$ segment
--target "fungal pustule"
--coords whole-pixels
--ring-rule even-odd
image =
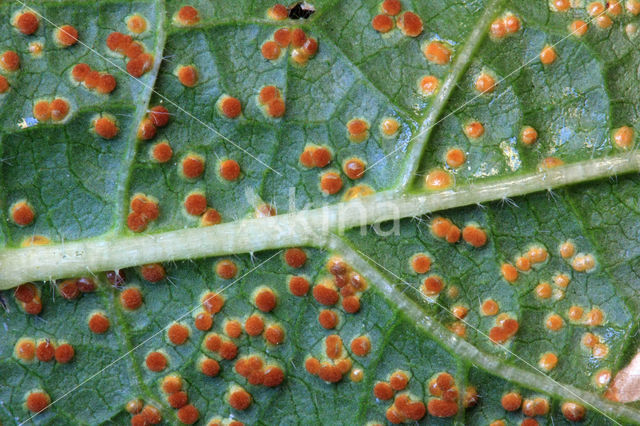
[[[532,145],[537,141],[538,137],[538,133],[533,127],[529,126],[524,126],[526,127],[523,127],[520,133],[520,139],[525,145],[530,146]]]
[[[313,147],[313,149],[309,151],[311,154],[311,162],[313,167],[323,168],[328,165],[332,160],[333,156],[332,152],[328,147],[324,146],[318,147]]]
[[[464,227],[462,231],[462,237],[464,241],[475,248],[479,248],[485,245],[487,241],[487,235],[485,231],[479,227],[473,224],[469,224]]]
[[[438,78],[432,75],[428,75],[421,78],[418,85],[420,90],[423,95],[428,96],[435,94],[440,86],[440,82]]]
[[[365,140],[368,136],[369,124],[366,120],[359,118],[352,118],[347,124],[347,131],[349,139],[353,142],[359,143]]]
[[[409,374],[404,371],[400,370],[396,370],[391,374],[389,379],[389,383],[393,389],[393,390],[398,391],[404,390],[408,384],[409,380]]]
[[[482,72],[477,78],[475,82],[475,89],[479,92],[484,94],[491,93],[495,90],[496,82],[493,76],[486,72]]]
[[[282,52],[282,50],[280,46],[277,42],[272,40],[268,40],[262,44],[261,49],[261,53],[264,58],[271,61],[275,60],[279,58]]]
[[[636,16],[640,13],[640,1],[638,0],[627,0],[625,5],[626,9],[631,15]]]
[[[7,72],[12,72],[17,71],[20,67],[20,58],[16,52],[11,50],[7,50],[0,57],[0,68]]]
[[[406,11],[401,15],[397,18],[396,23],[398,27],[402,32],[405,36],[412,37],[417,37],[422,33],[423,29],[423,23],[421,18],[416,14],[410,11]]]
[[[220,162],[219,167],[219,174],[222,179],[226,181],[235,181],[240,177],[241,171],[240,164],[239,166],[238,162],[232,159],[227,159]]]
[[[293,276],[289,278],[289,282],[288,287],[290,292],[295,296],[301,297],[307,294],[310,286],[309,281],[305,277],[299,276]]]
[[[50,396],[42,390],[33,390],[28,393],[26,397],[25,406],[30,412],[34,413],[38,413],[46,410],[51,402]]]
[[[200,216],[206,211],[207,205],[207,200],[205,195],[201,192],[191,192],[185,199],[183,204],[186,212],[190,215],[195,216]]]
[[[428,173],[425,177],[425,185],[427,189],[432,190],[443,190],[449,188],[452,184],[452,179],[451,175],[447,172],[441,169],[434,169]]]
[[[197,69],[194,65],[184,65],[178,67],[175,72],[175,74],[182,85],[186,87],[191,88],[195,86],[198,82],[199,77]]]
[[[12,204],[9,210],[11,219],[13,223],[19,226],[24,227],[32,224],[35,218],[35,211],[32,205],[28,201],[24,200],[19,200]]]
[[[421,291],[424,295],[432,297],[432,296],[436,296],[442,291],[444,287],[444,283],[441,277],[434,275],[428,277],[423,281],[423,285],[420,287]]]
[[[111,116],[107,115],[102,116],[97,118],[93,121],[93,129],[96,134],[102,138],[109,140],[115,138],[118,134],[120,130],[117,124],[115,119]]]
[[[161,351],[153,351],[148,353],[145,359],[145,364],[148,369],[153,372],[160,372],[166,369],[168,365],[168,359],[166,355]]]
[[[557,57],[557,54],[555,50],[552,46],[546,45],[541,51],[539,57],[540,55],[540,60],[543,65],[549,65],[556,61]]]
[[[273,36],[273,40],[282,48],[287,48],[291,42],[291,30],[288,28],[280,28],[274,32]]]
[[[231,338],[237,338],[241,336],[243,330],[242,325],[239,321],[227,319],[225,320],[223,328],[226,335]]]
[[[215,377],[219,374],[220,370],[220,366],[218,362],[214,359],[206,357],[202,357],[199,362],[199,368],[202,373],[203,374],[210,377]]]
[[[207,311],[197,313],[194,319],[194,325],[197,329],[202,331],[206,331],[210,330],[213,324],[213,319],[212,315]]]
[[[40,362],[48,362],[54,359],[55,353],[55,347],[52,342],[48,339],[44,339],[39,341],[36,349],[36,356]]]
[[[157,127],[165,127],[169,123],[170,115],[169,111],[165,107],[161,105],[156,105],[150,109],[149,113],[149,117],[154,125]]]
[[[275,293],[271,288],[263,286],[255,290],[253,294],[253,300],[254,304],[257,308],[263,312],[271,312],[277,305],[277,297]]]
[[[288,265],[293,268],[301,268],[305,264],[307,260],[307,256],[304,250],[300,248],[290,248],[285,251],[284,255],[284,259],[287,264]]]
[[[273,345],[278,345],[284,342],[285,334],[283,329],[280,325],[276,324],[271,324],[265,329],[264,336],[265,340],[269,343]]]
[[[273,20],[284,20],[288,18],[288,11],[287,7],[279,3],[267,9],[267,17]]]
[[[368,336],[358,336],[352,340],[350,346],[351,352],[355,355],[359,357],[364,357],[368,355],[371,349],[371,342]]]
[[[519,410],[522,404],[522,398],[519,392],[508,392],[502,396],[501,400],[501,404],[503,408],[507,411],[511,412]]]
[[[36,354],[36,345],[34,339],[26,337],[21,337],[23,338],[18,339],[14,347],[14,356],[18,359],[25,362],[30,362],[35,358]]]
[[[415,253],[410,259],[410,265],[413,271],[417,274],[423,274],[428,272],[431,268],[432,260],[430,256],[424,253]]]
[[[399,14],[401,12],[402,8],[402,4],[400,0],[384,0],[381,5],[380,7],[382,12],[386,14],[391,16],[395,16]]]
[[[170,406],[175,409],[179,409],[185,406],[188,402],[188,396],[186,392],[182,391],[178,391],[171,394],[167,396],[167,401]]]
[[[34,118],[38,120],[39,122],[43,122],[48,121],[51,117],[51,107],[50,103],[46,100],[40,100],[35,103],[32,111]]]
[[[374,30],[381,33],[386,33],[394,28],[394,23],[393,18],[387,15],[383,14],[378,14],[372,19],[371,24]]]
[[[617,147],[625,150],[633,147],[634,143],[634,129],[628,126],[623,126],[613,131],[613,139]]]
[[[95,88],[96,92],[100,94],[109,94],[115,90],[117,83],[114,77],[110,74],[106,73],[101,73],[99,79]]]
[[[172,394],[181,391],[183,387],[183,379],[177,374],[169,374],[162,379],[161,386],[162,391],[166,394]]]
[[[558,357],[554,353],[548,352],[543,354],[542,354],[540,358],[538,363],[539,367],[545,371],[550,371],[555,368],[558,362]]]
[[[88,322],[88,326],[91,331],[96,334],[103,334],[107,332],[110,326],[110,321],[106,314],[100,311],[92,313],[89,317]]]
[[[162,280],[166,277],[166,273],[164,268],[161,264],[157,263],[149,264],[143,265],[140,269],[141,276],[147,281],[154,283],[158,282]]]
[[[503,18],[497,18],[491,23],[490,28],[490,34],[493,39],[500,39],[505,37],[507,33],[507,28],[506,30],[505,22]]]
[[[399,122],[394,118],[388,117],[390,118],[385,118],[381,121],[380,126],[380,130],[384,137],[391,137],[395,135],[398,131],[400,126]]]
[[[144,33],[147,30],[148,26],[147,20],[142,16],[138,14],[135,14],[127,17],[126,22],[127,27],[130,32],[137,35]]]
[[[571,35],[578,37],[582,37],[586,33],[588,29],[588,25],[585,21],[581,20],[577,19],[579,20],[574,20],[569,26],[569,30]]]
[[[432,41],[427,43],[423,50],[423,52],[427,60],[435,64],[440,65],[444,65],[450,62],[452,53],[450,48],[442,42],[438,41]]]
[[[220,213],[216,209],[212,208],[207,208],[201,217],[200,222],[201,226],[212,226],[221,223],[222,219]]]
[[[68,101],[64,100],[65,99],[55,98],[50,104],[51,115],[51,119],[55,122],[59,122],[64,120],[67,116],[69,112],[70,108]]]
[[[264,327],[264,319],[258,314],[253,314],[247,318],[244,325],[245,331],[249,336],[258,336],[263,333]]]
[[[130,287],[125,289],[121,292],[119,297],[121,305],[127,310],[136,310],[141,307],[143,301],[142,294],[138,288],[134,287]]]
[[[22,34],[26,35],[30,35],[34,34],[37,30],[39,26],[39,19],[37,15],[33,12],[29,11],[25,11],[16,15],[13,20],[13,24]]]
[[[541,299],[548,299],[551,297],[552,293],[552,289],[549,283],[545,282],[542,282],[536,286],[535,291],[536,296]]]
[[[8,81],[5,76],[0,76],[0,94],[4,94],[5,93],[10,89],[10,85]]]
[[[348,177],[353,180],[359,179],[364,176],[365,168],[365,163],[359,158],[355,157],[348,159],[344,162],[343,167],[344,174]]]
[[[251,395],[247,391],[242,388],[238,386],[232,386],[229,391],[227,401],[232,408],[239,411],[246,410],[251,405],[252,399]]]
[[[519,31],[521,27],[521,25],[520,21],[518,17],[512,14],[507,14],[504,18],[504,23],[507,34],[511,34],[515,33]]]
[[[78,42],[78,33],[77,29],[70,25],[64,25],[61,27],[56,29],[54,33],[55,39],[57,44],[63,48],[71,46]]]
[[[573,402],[564,402],[561,406],[561,411],[563,415],[568,421],[575,422],[581,422],[585,418],[586,411],[583,405]]]
[[[180,8],[174,16],[174,22],[178,25],[185,26],[189,26],[196,25],[200,20],[199,11],[192,6],[187,5]]]
[[[63,364],[69,363],[73,359],[75,355],[75,351],[72,345],[68,343],[64,342],[57,345],[55,349],[55,353],[54,355],[56,362]]]
[[[511,264],[507,263],[503,263],[501,266],[501,273],[503,277],[507,282],[512,283],[516,281],[518,277],[519,274],[517,269]]]
[[[219,313],[224,305],[225,301],[223,296],[220,293],[208,292],[202,296],[201,301],[202,305],[206,312],[213,314]]]
[[[484,125],[478,121],[472,121],[467,123],[464,128],[464,132],[467,137],[471,139],[477,139],[481,137],[485,132]]]
[[[218,276],[223,279],[227,280],[231,279],[236,276],[238,269],[237,265],[233,261],[229,259],[225,259],[216,263],[215,267],[215,271]]]
[[[326,337],[324,342],[325,350],[326,355],[331,359],[337,359],[342,356],[343,346],[342,340],[339,335],[333,334]]]
[[[337,193],[342,189],[343,183],[342,179],[338,173],[333,171],[329,171],[322,174],[320,178],[320,188],[323,193],[327,195],[333,195]]]
[[[183,324],[179,323],[172,323],[167,330],[167,337],[170,342],[175,345],[181,345],[185,343],[188,339],[190,335],[190,331],[189,327]]]
[[[142,53],[136,57],[129,60],[126,66],[127,72],[134,77],[139,78],[151,69],[153,65],[154,61],[154,57],[147,53]],[[188,72],[184,75],[185,79],[189,77],[193,77],[193,74]],[[197,72],[195,75],[197,81]],[[182,79],[179,80],[182,82]]]
[[[200,177],[204,172],[205,168],[205,159],[201,156],[197,154],[188,154],[182,159],[181,164],[181,168],[182,176],[188,179],[196,179]]]
[[[564,325],[564,321],[560,315],[556,314],[551,314],[549,315],[548,315],[545,321],[545,327],[550,330],[552,331],[556,331],[560,330],[563,326]]]
[[[234,97],[227,95],[222,95],[216,104],[219,112],[224,116],[230,119],[234,119],[240,116],[242,112],[242,108],[240,100]]]
[[[319,312],[318,319],[319,324],[324,328],[328,330],[333,329],[337,326],[339,319],[338,315],[332,310],[325,309]]]
[[[496,315],[499,311],[499,305],[495,300],[491,299],[487,299],[482,303],[481,308],[481,314],[485,316],[491,316]]]

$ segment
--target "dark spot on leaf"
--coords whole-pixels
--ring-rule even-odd
[[[315,12],[315,8],[310,4],[306,2],[299,2],[289,8],[289,18],[297,20],[298,19],[307,19]]]

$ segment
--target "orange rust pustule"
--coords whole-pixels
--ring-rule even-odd
[[[39,19],[35,13],[27,11],[18,15],[14,21],[14,25],[22,34],[27,35],[31,35],[35,33],[39,27]]]
[[[287,264],[288,265],[293,268],[301,268],[305,264],[307,260],[307,256],[304,250],[297,248],[290,248],[285,251],[284,255],[284,259]]]
[[[240,164],[239,166],[238,162],[232,159],[227,159],[220,163],[219,171],[221,178],[227,181],[234,181],[238,179],[240,175],[241,171]]]
[[[263,333],[264,327],[264,321],[260,315],[252,314],[245,322],[245,329],[246,333],[250,336],[257,336]]]
[[[359,336],[352,340],[350,347],[351,348],[351,352],[357,356],[362,357],[367,356],[371,349],[371,344],[370,339],[366,336]]]
[[[33,413],[38,413],[46,410],[51,402],[49,395],[43,391],[35,391],[31,392],[27,395],[25,404],[27,409]]]
[[[199,410],[195,406],[191,404],[187,404],[182,407],[177,411],[176,415],[178,419],[181,423],[189,425],[193,424],[197,422],[200,416]]]
[[[236,410],[242,411],[248,409],[252,402],[252,398],[250,394],[245,390],[241,388],[238,388],[230,393],[228,397],[228,402],[230,406]]]
[[[114,138],[119,134],[119,129],[115,121],[108,117],[100,117],[94,121],[94,130],[96,134],[105,139],[109,140]]]
[[[146,367],[151,371],[155,372],[159,372],[164,370],[168,366],[168,361],[166,357],[162,352],[155,351],[148,354],[145,360]]]
[[[69,343],[64,343],[57,346],[55,350],[55,355],[56,362],[63,364],[70,362],[73,358],[75,354],[75,350]]]
[[[234,97],[228,96],[223,96],[219,103],[219,109],[222,114],[226,117],[230,119],[234,119],[240,116],[242,112],[242,106],[240,100]]]
[[[70,25],[64,25],[57,29],[55,33],[56,40],[61,46],[68,47],[73,45],[77,43],[79,39],[78,37],[78,33],[77,29]]]
[[[191,26],[197,24],[200,20],[199,12],[196,8],[192,6],[187,5],[180,8],[176,15],[176,20],[182,25],[187,26]]]
[[[89,328],[93,333],[98,334],[103,334],[107,332],[110,326],[110,322],[107,316],[101,313],[94,313],[90,318],[88,324]]]
[[[205,168],[205,163],[204,159],[200,156],[195,154],[188,154],[182,161],[181,165],[182,170],[182,174],[188,179],[196,179],[200,177],[204,172]]]
[[[177,323],[171,325],[167,331],[167,336],[170,342],[175,345],[181,345],[185,343],[188,339],[190,335],[190,332],[188,327],[182,324]]]
[[[206,211],[207,207],[207,200],[204,194],[198,193],[193,193],[188,195],[184,201],[184,206],[187,213],[194,216],[200,216]]]
[[[120,302],[123,307],[128,310],[136,310],[142,306],[143,300],[140,290],[134,287],[129,287],[131,288],[124,289],[120,295]]]
[[[8,72],[17,71],[20,67],[20,58],[16,52],[11,50],[7,50],[0,57],[0,68]]]
[[[294,295],[300,297],[305,296],[308,292],[310,286],[309,282],[306,278],[299,276],[294,276],[289,279],[289,291]]]

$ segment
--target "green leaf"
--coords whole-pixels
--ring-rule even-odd
[[[16,51],[21,65],[12,71],[6,54],[0,61],[0,75],[9,87],[0,96],[0,304],[0,423],[5,424],[148,424],[154,411],[164,424],[232,424],[374,424],[397,421],[440,424],[536,424],[640,424],[637,386],[640,247],[638,156],[640,64],[639,1],[608,2],[599,17],[598,7],[575,2],[523,2],[500,0],[401,2],[402,10],[420,17],[423,27],[418,37],[406,36],[401,24],[411,17],[390,17],[393,29],[383,34],[373,29],[372,19],[383,11],[380,0],[316,0],[309,18],[276,20],[269,11],[273,2],[195,0],[198,22],[181,22],[185,4],[172,0],[0,3],[0,53]],[[262,45],[283,28],[318,40],[316,54],[286,46],[275,61],[264,58]],[[79,62],[116,79],[117,87],[107,95],[75,80],[73,70]],[[138,78],[130,63],[144,57],[126,42],[129,59],[106,41],[114,31],[130,35],[150,59]],[[259,95],[264,86],[276,86],[287,110],[282,117],[269,117]],[[65,99],[70,109],[62,121],[47,119],[36,112],[37,102]],[[222,223],[209,224],[185,202],[190,194],[202,194]],[[144,138],[140,129],[158,104],[169,110],[169,123]],[[300,155],[314,149],[329,149],[329,163],[306,168]],[[115,120],[117,136],[105,139],[93,128],[99,116]],[[74,26],[79,42],[64,48],[55,39],[62,25]],[[236,119],[225,116],[220,105],[227,95],[239,99],[242,112]],[[15,23],[22,12],[36,13],[40,24],[33,34]],[[433,42],[452,53],[450,59],[437,64],[424,53]],[[191,155],[204,162],[203,172],[187,179],[182,162]],[[349,135],[349,122],[360,118],[369,126],[364,137]],[[190,86],[178,77],[181,66],[194,66],[198,80]],[[239,176],[229,181],[220,170],[225,160],[238,162]],[[330,171],[342,179],[335,192],[322,186],[322,176]],[[349,176],[345,163],[355,158],[365,164],[362,176]],[[492,76],[495,88],[482,94],[476,86],[480,75]],[[167,392],[165,379],[180,376],[183,394]],[[525,402],[509,412],[503,396],[516,392]],[[506,19],[517,19],[520,26],[502,36],[495,32]],[[143,17],[147,28],[138,34],[127,27],[130,17]],[[160,161],[153,153],[160,142],[171,146],[171,158]],[[589,23],[585,35],[571,34],[570,24],[578,19]],[[425,75],[438,80],[432,95],[420,88]],[[543,65],[540,52],[551,45],[556,60]],[[529,125],[536,130],[535,142],[526,145],[522,132]],[[416,254],[429,257],[429,267],[412,267]],[[42,343],[56,349],[52,360],[36,350]],[[479,121],[484,131],[477,138],[465,127]],[[251,396],[247,407],[238,402],[239,389]],[[388,135],[382,131],[386,119],[399,127]],[[220,369],[204,374],[203,360]],[[33,401],[46,393],[41,413]],[[465,154],[457,166],[452,149]],[[213,310],[212,295],[225,303]],[[213,324],[201,324],[209,309]],[[65,343],[75,352],[64,360]],[[445,223],[445,236],[433,225]]]

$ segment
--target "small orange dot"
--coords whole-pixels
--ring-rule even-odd
[[[137,78],[141,76],[152,68],[154,61],[154,57],[147,53],[143,53],[128,61],[126,68],[128,73],[133,76]]]
[[[96,134],[105,139],[112,139],[118,135],[119,129],[114,119],[107,117],[100,117],[94,121],[94,130]]]
[[[201,226],[210,226],[215,225],[221,223],[222,219],[220,213],[216,209],[212,208],[207,208],[203,214],[201,218]]]
[[[444,43],[437,41],[430,41],[425,47],[423,52],[427,60],[435,64],[442,65],[449,63],[451,56],[451,50]]]
[[[533,144],[537,141],[538,137],[538,133],[533,127],[529,126],[525,126],[521,131],[521,134],[520,134],[522,142],[526,145],[529,146]]]
[[[246,333],[250,336],[257,336],[263,333],[264,327],[264,321],[261,316],[256,314],[252,314],[245,322],[245,329]]]
[[[332,158],[332,153],[329,148],[323,146],[321,147],[315,147],[309,151],[311,154],[312,162],[312,166],[322,168],[326,166],[331,162]]]
[[[390,375],[389,383],[393,389],[393,390],[397,391],[404,390],[408,384],[409,378],[407,374],[403,371],[397,370]]]
[[[26,402],[26,406],[28,410],[34,413],[38,413],[45,410],[49,405],[51,401],[49,395],[43,391],[32,391],[27,395]]]
[[[160,105],[158,105],[151,108],[149,112],[149,117],[154,125],[157,127],[165,127],[168,123],[170,118],[170,114],[168,110],[164,107]]]
[[[551,297],[552,293],[552,289],[549,283],[545,282],[543,282],[538,285],[535,289],[536,294],[539,298],[543,299],[547,299]]]
[[[334,305],[338,302],[339,296],[338,292],[333,288],[324,283],[320,283],[315,285],[312,291],[314,297],[317,301],[323,305],[328,306]]]
[[[234,277],[237,273],[238,268],[234,262],[230,260],[226,259],[219,261],[216,265],[216,274],[221,278],[226,279],[230,279]]]
[[[480,138],[484,133],[485,132],[484,127],[481,122],[475,121],[474,121],[467,124],[464,129],[464,133],[470,138],[475,139]]]
[[[327,172],[322,175],[320,181],[320,187],[323,193],[330,195],[335,194],[340,191],[343,185],[342,179],[338,173],[334,172]]]
[[[520,30],[520,20],[516,16],[509,14],[504,19],[505,26],[507,33],[512,34]]]
[[[154,138],[156,134],[156,128],[152,121],[148,118],[144,118],[140,123],[138,127],[137,134],[137,138],[141,140],[149,140]]]
[[[402,9],[402,5],[400,0],[384,0],[381,6],[382,11],[388,15],[393,16],[395,16],[399,14]]]
[[[430,227],[432,232],[436,237],[441,238],[445,238],[447,235],[450,229],[453,225],[450,220],[442,217],[437,217],[432,220]]]
[[[20,59],[18,55],[15,51],[5,51],[0,57],[0,68],[8,72],[12,72],[18,70],[20,66]]]
[[[6,93],[9,90],[10,86],[8,81],[4,76],[0,76],[0,94]]]
[[[466,156],[463,150],[456,148],[454,148],[447,151],[445,160],[448,166],[454,168],[458,168],[464,164],[466,160]]]
[[[531,263],[528,257],[525,256],[521,256],[516,259],[515,265],[518,270],[523,271],[529,271],[531,268]]]
[[[251,396],[248,392],[243,389],[239,387],[235,387],[230,393],[228,397],[228,402],[230,406],[236,410],[242,411],[247,409],[251,404],[252,400]]]
[[[467,225],[462,231],[462,236],[463,240],[472,246],[477,248],[481,247],[485,245],[487,241],[487,236],[485,231],[474,225]]]
[[[284,330],[278,325],[271,325],[266,328],[264,336],[267,341],[271,344],[276,345],[281,344],[284,340]]]
[[[505,22],[503,18],[498,18],[491,23],[490,30],[491,36],[496,39],[500,39],[504,37],[507,33],[507,28],[506,30]]]
[[[89,319],[88,325],[90,330],[94,333],[99,334],[103,334],[108,330],[110,326],[110,322],[108,318],[104,314],[100,313],[93,313]]]
[[[532,264],[542,263],[546,261],[548,257],[548,251],[543,247],[539,246],[535,246],[530,248],[527,252],[526,256]]]
[[[509,392],[502,396],[501,403],[502,407],[507,411],[515,411],[519,410],[522,404],[522,398],[520,394],[515,392]]]
[[[220,99],[218,104],[218,108],[221,113],[228,118],[233,119],[238,117],[242,113],[242,109],[240,101],[236,98],[227,95],[223,95]]]
[[[175,345],[181,345],[186,342],[190,335],[190,331],[188,327],[182,324],[174,323],[169,328],[167,332],[167,336],[170,342]]]
[[[152,149],[152,158],[159,163],[165,163],[172,159],[173,151],[171,147],[168,142],[164,141],[165,142],[160,142],[154,145]]]
[[[308,292],[310,284],[306,278],[299,276],[294,276],[289,279],[289,291],[294,295],[300,297],[305,296]]]
[[[432,260],[428,255],[421,253],[413,255],[410,261],[411,266],[414,272],[418,274],[423,274],[429,271],[431,266]]]
[[[349,178],[353,180],[362,178],[364,174],[365,170],[365,165],[363,161],[358,158],[352,158],[345,161],[343,167],[343,171]]]
[[[444,289],[444,284],[441,278],[437,276],[433,275],[426,278],[425,279],[421,288],[421,290],[425,295],[430,296],[436,296]]]
[[[279,58],[281,53],[281,49],[279,44],[275,41],[269,40],[264,43],[261,47],[261,52],[263,57],[268,60],[275,60]]]
[[[164,267],[161,264],[156,263],[152,264],[148,264],[142,266],[140,271],[142,276],[146,281],[154,283],[160,281],[164,279],[166,275]]]
[[[122,305],[125,309],[132,310],[136,310],[141,306],[143,302],[141,293],[138,289],[134,287],[130,287],[122,291],[120,295],[120,301]]]
[[[210,313],[206,312],[201,312],[196,315],[194,322],[195,327],[199,330],[206,331],[210,330],[213,324],[213,319]]]
[[[29,361],[33,360],[36,355],[36,348],[35,343],[33,339],[27,338],[20,338],[16,343],[14,349],[14,353],[16,356],[18,358],[25,361]]]
[[[402,31],[404,35],[411,37],[416,37],[422,33],[423,29],[423,23],[421,18],[413,12],[407,11],[397,18],[397,24],[398,28]]]
[[[452,314],[458,319],[464,319],[466,316],[468,312],[468,308],[464,306],[460,305],[457,305],[452,308]]]
[[[168,394],[172,394],[178,392],[182,390],[183,382],[182,378],[178,375],[172,374],[173,375],[168,375],[163,378],[162,382],[161,387],[164,393]]]
[[[287,28],[280,28],[274,32],[273,38],[276,43],[282,48],[287,48],[291,42],[291,31]],[[266,101],[262,102],[266,104]]]
[[[361,142],[367,138],[368,134],[369,125],[364,119],[355,118],[350,120],[347,124],[347,131],[350,139],[354,142]]]
[[[221,311],[221,310],[224,305],[224,299],[222,295],[218,293],[208,292],[201,298],[203,309],[204,307],[205,311],[211,314],[215,314]]]
[[[57,346],[55,350],[55,356],[56,362],[63,364],[70,362],[73,358],[75,354],[74,348],[68,343],[64,343]]]
[[[538,365],[539,363],[540,368],[546,371],[549,371],[555,368],[557,364],[558,360],[557,356],[554,354],[549,352],[544,354],[543,354],[540,359]]]
[[[381,15],[377,15],[373,18],[371,23],[374,30],[382,33],[386,33],[393,29],[394,25],[394,22],[392,18],[383,14],[379,14]]]
[[[266,287],[261,289],[255,294],[254,299],[254,303],[258,309],[264,312],[271,312],[276,307],[277,303],[277,298],[275,294],[272,289]]]
[[[205,160],[201,156],[194,154],[188,154],[182,161],[182,173],[186,178],[191,179],[196,179],[201,176],[204,172],[205,168]]]
[[[581,320],[584,311],[582,307],[574,305],[575,306],[571,306],[568,312],[568,314],[569,318],[573,321],[577,321]]]
[[[495,90],[496,82],[494,78],[490,75],[486,73],[481,73],[476,80],[475,85],[475,89],[479,92],[484,94],[493,92]]]
[[[140,34],[146,31],[148,25],[146,19],[140,15],[136,14],[127,18],[126,22],[128,30],[135,34]]]
[[[445,171],[441,169],[435,169],[430,172],[425,178],[425,182],[427,189],[432,190],[442,190],[446,189],[450,187],[452,183],[452,178],[450,174]]]
[[[209,358],[205,357],[200,362],[200,371],[204,374],[210,377],[215,377],[219,374],[220,370],[220,366],[218,362],[214,359]]]
[[[47,339],[45,339],[38,344],[36,351],[36,355],[39,360],[43,362],[49,362],[54,358],[55,354],[55,348],[53,344]]]
[[[374,386],[373,393],[376,398],[380,400],[391,400],[393,397],[394,391],[390,384],[386,382],[377,382]]]
[[[584,21],[582,20],[575,20],[570,24],[569,29],[570,33],[575,36],[580,37],[587,33],[588,28],[588,24]]]
[[[337,326],[338,322],[338,315],[333,311],[324,309],[320,312],[318,316],[318,321],[323,328],[328,330],[333,329]]]
[[[10,211],[11,218],[14,223],[19,226],[27,226],[34,222],[35,216],[35,212],[32,206],[26,201],[18,201],[11,206]]]
[[[34,104],[33,111],[34,118],[36,118],[39,122],[43,122],[48,121],[51,117],[51,107],[49,101],[39,101]]]
[[[362,357],[367,356],[371,349],[371,342],[367,336],[359,336],[352,340],[350,347],[351,348],[351,352],[357,356]]]
[[[184,424],[189,425],[196,423],[198,421],[200,414],[197,408],[191,404],[188,404],[183,406],[177,411],[176,415],[179,421]]]
[[[394,135],[396,134],[398,130],[400,125],[396,119],[392,118],[386,118],[381,122],[380,127],[381,131],[384,135],[389,137]]]
[[[19,14],[16,18],[14,24],[17,29],[22,33],[26,35],[30,35],[36,32],[39,26],[39,20],[36,14],[32,12],[28,11]]]
[[[437,77],[431,75],[427,75],[422,78],[419,85],[421,90],[422,94],[429,96],[434,94],[438,90],[440,83]]]
[[[177,69],[176,74],[181,84],[187,87],[192,88],[197,84],[198,80],[198,72],[194,65],[188,65],[186,66],[181,66]]]
[[[566,419],[572,422],[580,422],[584,419],[586,412],[584,406],[574,402],[564,402],[561,407],[561,411]]]
[[[360,300],[358,296],[352,295],[351,296],[347,296],[343,298],[342,302],[342,306],[345,312],[348,313],[352,314],[357,313],[360,309]]]
[[[540,53],[540,61],[545,65],[549,65],[553,63],[557,58],[557,55],[553,47],[549,46],[545,46]]]
[[[602,325],[602,324],[604,320],[604,316],[603,312],[599,309],[597,308],[593,308],[592,310],[587,313],[587,317],[585,319],[585,324],[589,326],[597,326]]]
[[[284,259],[287,264],[288,265],[293,268],[301,268],[305,264],[307,260],[307,256],[303,249],[297,248],[286,249],[284,256]]]
[[[634,134],[634,129],[628,126],[623,126],[617,129],[616,129],[613,136],[615,144],[622,149],[628,149],[633,146]]]
[[[497,314],[499,311],[499,306],[497,302],[492,299],[488,299],[483,302],[483,303],[481,307],[481,311],[482,315],[488,316],[492,316]]]
[[[184,202],[184,206],[187,213],[191,215],[198,216],[202,215],[205,211],[207,207],[207,200],[204,194],[200,193],[192,193],[187,196]]]
[[[556,331],[560,330],[563,326],[564,322],[562,318],[559,315],[555,314],[551,314],[553,315],[549,315],[545,321],[545,324],[546,328],[552,331]]]
[[[73,26],[69,25],[65,25],[55,30],[55,37],[58,44],[64,47],[72,46],[77,43],[78,39],[78,32]]]
[[[294,47],[302,47],[307,39],[307,37],[305,33],[302,29],[298,28],[294,28],[291,34],[291,42]]]
[[[197,9],[191,6],[182,6],[177,13],[175,19],[180,25],[189,26],[197,24],[200,20],[199,13]]]
[[[275,4],[275,5],[268,9],[267,14],[268,15],[270,19],[277,20],[282,20],[287,19],[288,15],[288,10],[285,5],[279,4]]]
[[[166,357],[162,352],[155,351],[148,354],[145,361],[147,368],[151,371],[155,372],[159,372],[163,370],[167,367],[168,362]]]

